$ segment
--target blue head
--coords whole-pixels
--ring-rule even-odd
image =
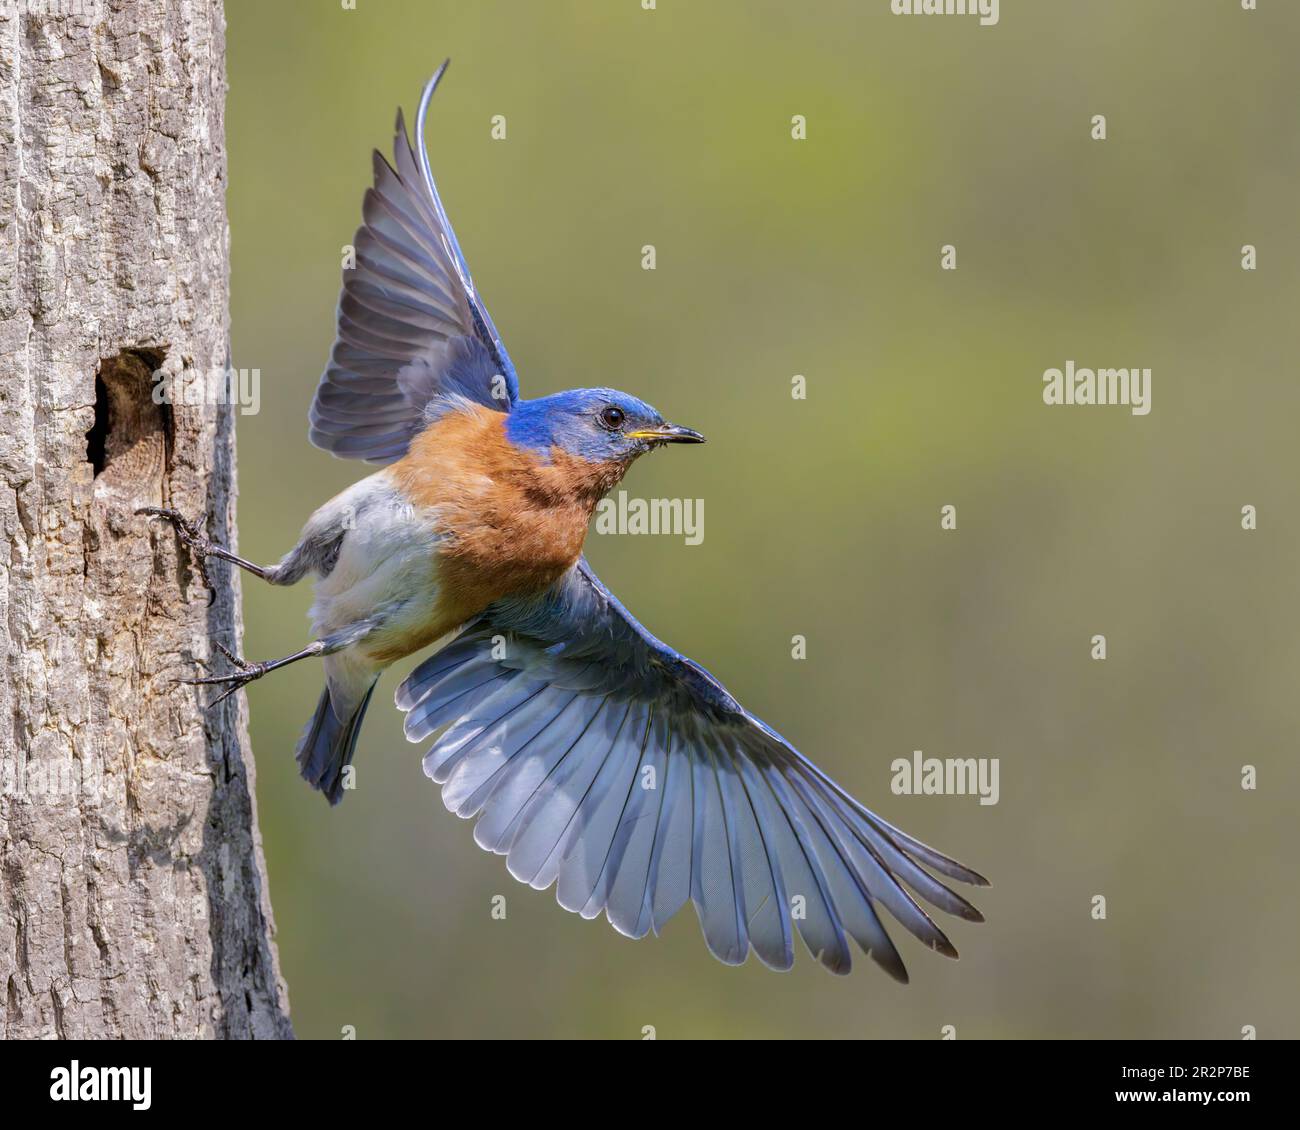
[[[705,438],[693,430],[666,423],[660,413],[649,405],[630,395],[608,388],[568,390],[548,397],[516,402],[506,422],[506,434],[513,444],[546,452],[555,447],[588,461],[629,463],[638,456],[666,443],[701,443]]]

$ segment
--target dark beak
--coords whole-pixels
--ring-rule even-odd
[[[685,427],[671,424],[664,424],[654,427],[642,429],[628,433],[630,438],[640,438],[662,443],[705,443],[705,438],[701,433]]]

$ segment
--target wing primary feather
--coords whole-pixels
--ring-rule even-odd
[[[564,806],[555,802],[559,793],[585,751],[583,747],[609,702],[609,696],[603,696],[580,733],[550,769],[519,812],[507,859],[508,870],[517,879],[532,886],[568,822],[564,815]],[[554,827],[562,817],[565,823],[559,828]]]
[[[500,667],[492,661],[491,657],[473,649],[480,641],[479,637],[462,636],[417,666],[399,686],[395,695],[396,706],[407,712],[430,695],[438,682],[443,676],[460,668],[471,666],[478,668],[493,667],[500,673]]]
[[[752,764],[743,750],[728,743],[727,752],[734,773],[727,779],[733,783],[736,822],[750,839],[745,859],[744,874],[754,876],[754,891],[745,898],[746,928],[759,959],[772,969],[787,970],[793,965],[793,940],[782,870],[768,828],[771,817],[766,810],[761,812],[754,798],[755,785],[761,788],[761,782],[754,781]]]
[[[823,799],[796,775],[791,782],[820,826],[828,842],[835,850],[868,901],[880,901],[906,929],[929,947],[949,957],[957,958],[957,952],[943,932],[899,883],[869,845],[862,845],[855,837],[846,838],[847,827],[826,810]],[[853,850],[854,846],[867,848],[860,858]]]
[[[583,697],[575,691],[557,711],[544,730],[549,734],[547,742],[540,743],[540,732],[493,778],[491,795],[484,801],[481,815],[475,826],[475,840],[481,847],[499,854],[507,853],[513,840],[518,815],[534,793],[540,781],[580,735],[585,725],[582,711]]]
[[[697,732],[692,734],[693,774],[695,793],[692,896],[708,947],[717,958],[727,964],[740,964],[747,954],[748,940],[737,903],[729,840],[718,773],[709,743]]]
[[[607,909],[612,890],[624,864],[627,849],[636,830],[640,812],[644,805],[644,787],[637,796],[638,780],[644,765],[654,718],[654,705],[648,703],[637,755],[602,864],[586,903],[580,908],[579,915],[588,919],[596,917],[601,911]]]
[[[838,974],[847,974],[851,968],[852,958],[831,894],[808,837],[788,795],[784,795],[784,782],[771,762],[757,766],[785,823],[785,828],[797,850],[782,854],[784,859],[788,854],[796,872],[786,890],[793,898],[803,894],[803,917],[796,920],[800,934],[812,955],[827,968]],[[800,882],[808,889],[800,890]]]
[[[531,721],[529,710],[547,686],[520,674],[516,674],[453,721],[426,756],[426,763],[437,755],[437,774],[428,774],[443,785],[442,793],[444,802],[449,809],[464,819],[474,813],[461,807],[467,803],[466,792],[473,792],[472,775],[486,770],[492,758],[513,741],[512,722]],[[503,739],[500,745],[491,744],[496,737]]]
[[[516,676],[516,672],[499,670],[486,673],[480,670],[465,673],[464,678],[453,682],[450,677],[436,687],[408,713],[405,732],[408,741],[421,741],[440,726],[455,720],[458,715],[481,701],[483,695],[492,693],[495,684]]]
[[[821,787],[816,778],[803,774],[821,799],[832,806],[837,817],[845,823],[862,849],[869,853],[882,869],[895,879],[903,881],[933,905],[967,921],[980,922],[984,920],[980,911],[960,895],[922,869],[890,835],[877,825],[877,820],[867,820],[833,793]]]
[[[561,764],[565,761],[581,741],[604,705],[603,700],[594,700],[576,695],[582,706],[575,714],[571,727],[562,735],[562,739],[535,761],[530,759],[520,764],[516,774],[520,779],[516,782],[512,777],[511,788],[517,787],[516,793],[501,796],[501,808],[487,812],[478,826],[486,825],[484,837],[492,835],[497,846],[492,849],[508,856],[507,866],[513,876],[525,882],[530,881],[521,872],[520,855],[524,849],[520,842],[543,805],[543,790]]]
[[[587,747],[565,759],[573,761],[573,769],[566,777],[565,784],[572,786],[560,805],[552,797],[550,803],[555,809],[555,817],[549,825],[547,839],[551,838],[549,833],[555,833],[550,849],[530,883],[536,889],[545,889],[558,880],[570,853],[570,847],[590,817],[584,810],[593,788],[606,768],[610,751],[631,707],[630,702],[620,717],[615,709],[587,730]]]
[[[643,912],[648,914],[651,926],[657,935],[666,923],[689,899],[693,883],[693,846],[694,778],[688,751],[684,749],[681,731],[670,719],[667,729],[667,749],[665,777],[665,795],[662,802],[647,887],[647,906]]]
[[[934,869],[950,877],[974,886],[990,886],[989,881],[983,876],[933,848],[910,836],[865,808],[831,778],[786,743],[782,742],[783,748],[796,759],[802,771],[811,775],[840,798],[861,816],[877,825]]]
[[[589,900],[602,872],[628,790],[627,781],[635,767],[635,745],[624,740],[629,721],[640,704],[629,699],[622,718],[609,739],[597,770],[573,815],[565,834],[557,865],[557,900],[567,909],[578,913]]]
[[[625,819],[626,838],[606,905],[606,918],[619,932],[635,938],[643,936],[650,929],[649,918],[644,912],[651,865],[665,792],[666,750],[662,739],[666,731],[664,709],[652,712],[647,728],[643,750],[634,785],[640,792]]]
[[[792,804],[798,811],[824,875],[839,919],[847,932],[873,960],[898,980],[906,982],[907,974],[900,955],[874,908],[872,893],[851,859],[828,830],[816,808],[805,799],[798,780],[785,778],[785,784],[794,791],[791,795]]]
[[[741,946],[741,960],[746,959],[752,940],[749,930],[751,920],[762,913],[771,895],[757,887],[751,889],[749,862],[752,844],[747,844],[743,838],[747,829],[742,828],[741,809],[735,796],[735,781],[729,755],[725,753],[716,734],[711,734],[704,742],[718,788],[726,834],[737,933]]]

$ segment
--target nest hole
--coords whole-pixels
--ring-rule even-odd
[[[165,347],[140,347],[126,349],[101,361],[95,379],[94,421],[87,434],[87,459],[93,470],[97,492],[106,488],[122,488],[133,494],[161,485],[166,470],[172,437],[171,406],[155,399],[155,374],[167,356]]]

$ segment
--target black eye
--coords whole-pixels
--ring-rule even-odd
[[[610,430],[617,430],[624,423],[625,413],[620,408],[613,406],[608,406],[601,411],[598,418],[601,425]]]

